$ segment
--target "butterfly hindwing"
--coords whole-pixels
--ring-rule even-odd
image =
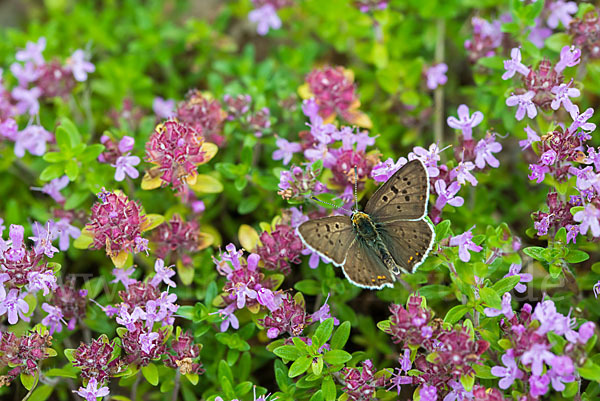
[[[344,262],[349,248],[356,237],[349,216],[331,216],[307,221],[301,224],[298,228],[298,232],[303,243],[308,247],[320,255],[332,260],[333,264],[340,267]]]
[[[412,221],[395,221],[377,224],[378,233],[397,264],[409,271],[415,272],[417,267],[425,260],[433,245],[435,235],[434,230],[430,223],[423,219]]]
[[[356,239],[348,249],[347,256],[345,263],[342,267],[345,276],[351,283],[362,288],[375,289],[380,289],[386,286],[392,287],[395,280],[395,276],[387,270],[376,253],[365,245],[361,239]]]
[[[374,221],[381,222],[396,220],[415,220],[423,218],[426,215],[429,191],[429,183],[428,174],[426,168],[420,159],[410,161],[395,173],[380,187],[376,191],[366,204],[365,212],[371,216]]]

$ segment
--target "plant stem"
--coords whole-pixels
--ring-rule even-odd
[[[35,380],[31,388],[22,400],[23,401],[24,401],[28,400],[33,393],[36,388],[38,383],[39,383],[39,366],[38,369],[36,372],[35,376]]]
[[[443,140],[443,135],[444,99],[444,90],[442,85],[438,85],[434,93],[434,140],[439,145]],[[441,63],[444,61],[445,53],[445,21],[443,18],[439,18],[436,23],[437,27],[437,36],[435,52],[435,63]]]
[[[175,378],[174,387],[171,399],[173,400],[171,401],[177,401],[177,397],[179,392],[180,385],[181,373],[179,369],[177,369]]]
[[[134,383],[132,387],[130,397],[131,401],[135,401],[136,399],[137,393],[137,389],[141,380],[142,374],[141,376],[141,371],[138,371],[135,382]]]

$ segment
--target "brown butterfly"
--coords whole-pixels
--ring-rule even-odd
[[[416,159],[407,163],[389,178],[373,195],[367,203],[364,212],[355,209],[350,216],[332,216],[306,221],[297,228],[300,238],[307,247],[321,256],[331,260],[334,265],[341,267],[347,279],[353,284],[362,288],[379,289],[387,286],[392,287],[397,275],[416,271],[417,267],[423,263],[432,248],[435,236],[433,227],[426,218],[429,190],[429,179],[427,170],[422,161]]]

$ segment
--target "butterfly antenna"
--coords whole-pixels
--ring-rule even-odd
[[[358,210],[358,193],[357,189],[358,179],[358,174],[357,167],[355,164],[354,169],[355,175],[354,190],[355,206],[355,210]]]
[[[352,213],[352,211],[345,208],[346,207],[339,206],[335,204],[329,202],[323,201],[319,199],[314,196],[313,196],[310,198],[314,201],[324,204],[332,206],[337,209],[341,209],[350,213]]]

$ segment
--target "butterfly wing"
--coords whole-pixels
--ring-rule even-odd
[[[435,236],[434,229],[430,223],[425,219],[412,221],[393,221],[384,223],[380,223],[376,225],[380,237],[386,246],[391,255],[398,265],[414,273],[418,267],[425,260],[433,245]]]
[[[356,238],[349,216],[331,216],[322,218],[310,220],[303,223],[298,227],[298,232],[301,240],[308,248],[322,256],[332,260],[333,264],[337,266],[343,265],[346,258],[347,251],[352,243]]]
[[[420,159],[410,161],[395,173],[380,187],[376,191],[366,204],[365,212],[371,216],[374,221],[381,222],[396,220],[416,220],[421,219],[427,214],[427,209],[429,190],[429,178],[426,168]]]
[[[395,278],[382,263],[378,255],[364,244],[362,240],[358,239],[352,243],[348,250],[345,263],[342,267],[343,272],[347,279],[353,284],[362,288],[375,289],[380,289],[387,286],[392,288]]]

